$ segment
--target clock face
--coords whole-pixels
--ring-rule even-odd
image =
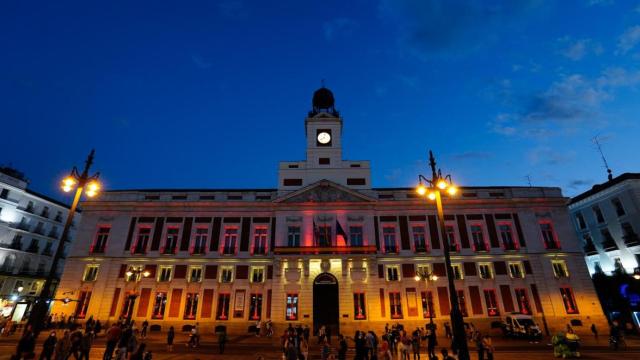
[[[317,136],[317,141],[322,144],[328,144],[331,140],[331,136],[329,133],[325,132],[320,132]]]

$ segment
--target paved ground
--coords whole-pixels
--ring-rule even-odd
[[[268,359],[281,359],[278,350],[278,339],[256,338],[252,336],[232,337],[227,345],[225,354],[219,356],[216,336],[203,336],[201,347],[197,349],[190,349],[185,346],[187,335],[177,334],[173,353],[168,353],[164,344],[165,334],[155,334],[146,340],[147,343],[154,354],[154,360],[171,360],[176,359],[185,360],[208,359],[246,359],[254,360],[259,354]],[[520,360],[539,359],[553,359],[553,354],[550,346],[545,342],[537,344],[530,344],[524,341],[496,338],[494,342],[496,349],[495,360],[516,359]],[[582,340],[583,347],[582,358],[587,359],[640,359],[640,339],[628,339],[629,350],[616,352],[607,349],[606,339],[601,339],[598,343],[591,338]],[[9,359],[11,354],[14,350],[17,336],[0,338],[0,360]],[[91,354],[91,359],[101,359],[104,349],[104,339],[100,336],[95,342]],[[320,359],[319,352],[315,346],[311,352],[311,359]],[[447,339],[439,339],[439,344],[447,344]],[[472,351],[472,359],[477,359],[476,353]],[[353,353],[349,353],[348,359],[353,359]],[[426,359],[424,353],[421,359]]]

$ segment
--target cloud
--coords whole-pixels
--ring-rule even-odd
[[[636,25],[629,28],[619,37],[618,41],[616,54],[620,55],[620,54],[624,55],[631,50],[640,43],[640,25]]]
[[[546,90],[519,98],[514,111],[500,112],[488,125],[490,131],[506,136],[519,135],[537,138],[542,138],[560,134],[565,135],[576,132],[588,126],[595,130],[606,123],[602,112],[603,104],[614,99],[618,90],[624,88],[633,88],[640,84],[640,71],[636,70],[632,71],[622,68],[614,67],[605,69],[596,78],[588,78],[579,74],[566,75],[551,84]]]
[[[389,22],[397,28],[400,43],[420,57],[426,57],[445,54],[451,50],[455,50],[456,55],[463,54],[474,50],[488,41],[494,41],[504,29],[510,25],[519,23],[520,17],[530,9],[538,5],[539,1],[534,0],[512,1],[505,2],[496,0],[476,0],[467,2],[444,0],[381,0],[379,7],[379,14],[382,19]]]
[[[342,34],[350,34],[357,25],[355,21],[349,18],[339,17],[323,23],[324,38],[328,41],[334,40],[337,35]]]
[[[198,68],[203,69],[208,69],[212,67],[212,63],[203,57],[197,54],[195,54],[191,56],[192,63],[193,62]]]
[[[567,185],[568,188],[573,189],[578,189],[583,188],[593,183],[594,182],[590,179],[587,180],[583,179],[577,179],[570,181]]]
[[[558,40],[564,48],[561,50],[561,54],[567,58],[574,61],[578,61],[582,59],[587,55],[591,53],[599,55],[603,52],[603,48],[601,44],[590,39],[584,39],[574,40],[568,37],[565,37]]]

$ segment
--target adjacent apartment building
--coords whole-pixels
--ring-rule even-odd
[[[3,318],[11,317],[16,322],[22,321],[30,309],[32,303],[39,294],[45,278],[49,274],[52,258],[58,245],[69,209],[66,205],[32,190],[28,188],[28,182],[22,173],[12,168],[0,167],[0,311]],[[65,265],[61,262],[60,269]],[[76,221],[80,220],[78,213]]]
[[[56,303],[52,312],[110,321],[130,316],[137,321],[147,320],[153,325],[181,327],[199,322],[205,332],[224,324],[231,332],[245,332],[254,321],[270,319],[278,329],[299,322],[317,328],[322,324],[350,334],[356,329],[382,329],[386,323],[400,322],[408,326],[422,326],[431,319],[441,325],[449,320],[450,307],[442,248],[446,240],[454,250],[452,258],[460,304],[466,320],[487,331],[493,321],[513,312],[530,314],[551,331],[564,329],[567,323],[604,326],[605,321],[566,207],[567,200],[558,188],[494,186],[463,186],[458,197],[444,198],[446,238],[440,236],[434,205],[416,196],[414,188],[372,188],[369,161],[342,159],[343,119],[335,108],[333,94],[324,87],[313,93],[312,108],[305,120],[306,160],[280,162],[277,188],[267,189],[181,189],[113,190],[83,203],[83,220],[57,293],[70,295],[74,302],[68,304]],[[413,279],[417,271],[435,274],[438,280],[424,282]]]

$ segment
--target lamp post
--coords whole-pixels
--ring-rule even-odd
[[[428,283],[437,281],[438,277],[437,275],[433,274],[433,272],[428,272],[420,270],[418,270],[414,278],[417,281],[425,281],[426,286],[428,289]],[[430,325],[433,331],[433,309],[431,305],[432,305],[429,301],[429,297],[428,297],[424,300],[428,303],[427,304],[429,311],[429,315]]]
[[[141,276],[146,278],[150,276],[150,272],[140,267],[135,268],[131,266],[125,274],[128,280],[133,279],[135,282],[134,290],[128,295],[127,321],[127,324],[131,324],[135,302],[138,296],[137,292],[138,284]]]
[[[99,173],[89,176],[89,170],[93,162],[95,150],[92,150],[88,156],[82,173],[79,173],[76,167],[73,168],[69,176],[62,180],[61,187],[63,191],[70,192],[75,188],[76,192],[65,223],[64,228],[51,264],[50,270],[46,278],[41,291],[35,302],[28,321],[26,325],[31,325],[32,329],[37,336],[42,329],[49,308],[49,304],[51,300],[54,281],[57,280],[57,266],[64,253],[64,246],[67,239],[78,204],[84,191],[88,197],[95,197],[100,189],[98,181]]]
[[[463,316],[460,310],[457,292],[455,287],[453,270],[451,265],[450,252],[450,245],[447,238],[441,195],[441,191],[445,191],[448,195],[452,196],[456,194],[458,190],[453,184],[450,175],[443,176],[440,169],[436,169],[436,162],[432,152],[433,151],[429,151],[429,164],[432,172],[431,179],[428,179],[422,175],[418,175],[419,185],[416,190],[420,196],[427,196],[428,199],[436,202],[437,215],[442,239],[444,244],[443,248],[444,250],[445,265],[449,288],[449,294],[451,307],[450,316],[452,327],[453,336],[452,347],[458,351],[458,360],[470,360],[466,339]]]

